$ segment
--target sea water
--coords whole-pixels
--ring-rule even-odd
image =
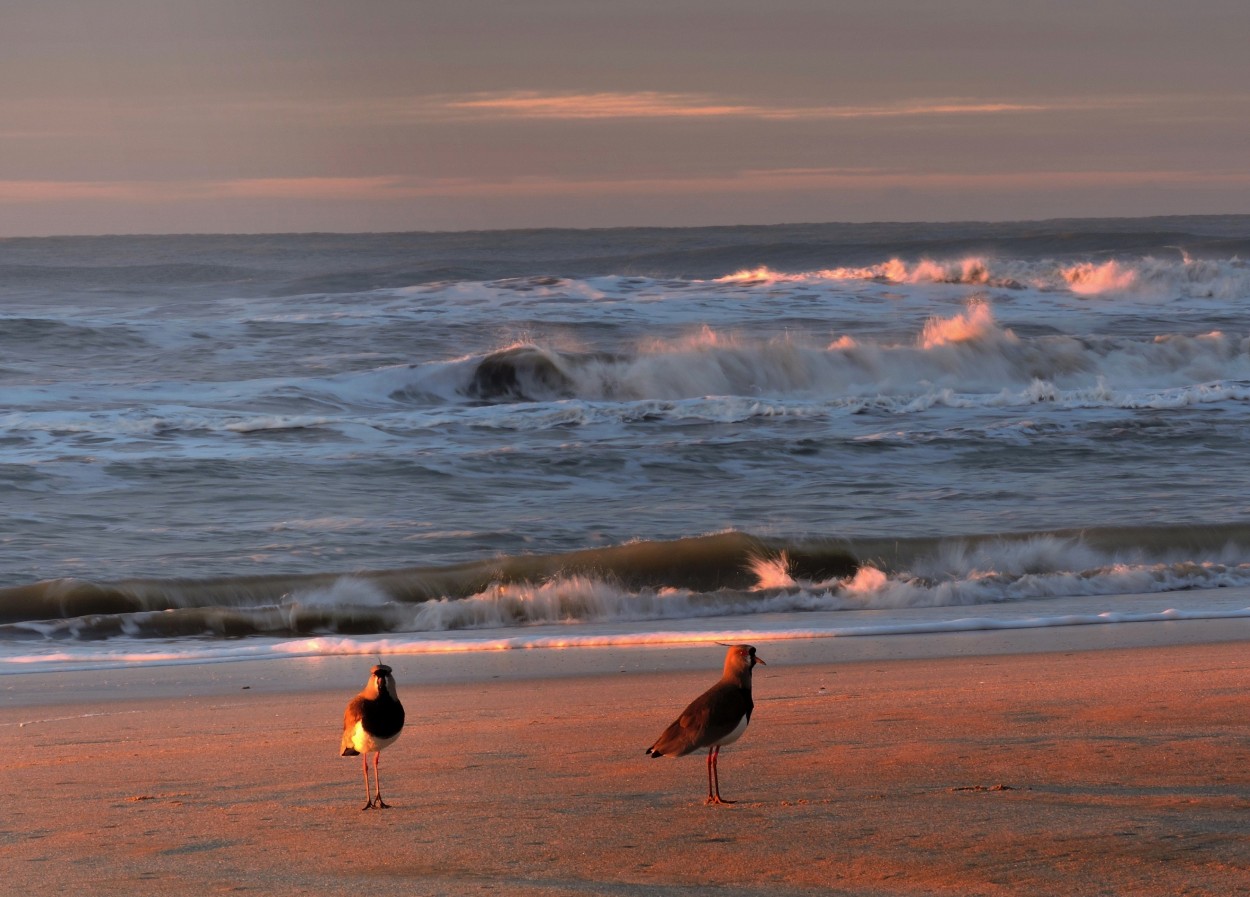
[[[126,236],[0,240],[0,671],[332,653],[463,651],[530,646],[797,637],[1244,615],[1250,569],[1250,216],[1159,219],[357,235]]]

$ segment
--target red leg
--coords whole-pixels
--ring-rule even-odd
[[[378,772],[378,766],[380,759],[380,751],[375,753],[374,772],[374,776],[376,792],[375,797],[375,805],[379,808],[388,808],[391,806],[383,802],[380,791],[380,778]]]
[[[711,792],[709,796],[708,802],[714,804],[729,804],[734,802],[722,799],[719,793],[718,764],[719,746],[714,747],[709,755],[709,766],[710,786]]]
[[[372,808],[373,802],[370,792],[370,787],[368,771],[368,757],[367,752],[362,754],[362,766],[366,789],[366,795],[367,803],[361,810],[366,810]]]

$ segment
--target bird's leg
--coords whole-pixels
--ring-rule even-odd
[[[374,776],[376,791],[374,805],[379,808],[390,808],[390,806],[383,801],[380,792],[380,778],[378,772],[378,764],[380,760],[380,751],[375,753],[374,770]]]
[[[719,746],[715,746],[710,750],[708,759],[709,781],[709,796],[706,803],[713,804],[730,804],[735,802],[722,799],[719,793],[718,764]]]
[[[362,755],[362,767],[364,775],[366,790],[366,795],[367,803],[361,810],[366,810],[371,808],[375,805],[370,794],[370,787],[368,771],[368,756],[366,751]]]

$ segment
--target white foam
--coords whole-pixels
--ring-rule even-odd
[[[538,585],[500,585],[472,597],[396,606],[367,582],[346,576],[327,587],[293,595],[281,605],[262,609],[285,627],[304,608],[369,608],[386,612],[393,630],[385,635],[350,637],[333,635],[286,639],[256,637],[240,641],[176,641],[118,638],[103,642],[0,642],[0,673],[37,669],[114,667],[138,664],[211,663],[293,655],[314,656],[348,653],[455,653],[536,648],[655,645],[703,641],[736,641],[939,633],[1250,617],[1250,564],[1226,564],[1213,561],[1139,564],[1118,562],[1088,569],[1070,568],[1075,560],[1093,564],[1105,560],[1089,549],[1063,540],[1041,539],[1018,543],[990,543],[973,550],[954,547],[924,562],[932,577],[906,573],[892,577],[869,565],[849,579],[820,584],[794,582],[781,558],[756,568],[764,580],[758,591],[700,594],[679,590],[633,593],[597,580],[576,576]],[[961,615],[960,608],[977,605],[976,616]],[[1231,547],[1222,554],[1240,554]]]
[[[931,635],[1124,624],[1176,623],[1186,621],[1250,619],[1250,590],[1240,588],[1235,595],[1197,607],[1146,609],[1152,595],[1124,596],[1113,610],[1076,612],[1067,602],[1058,606],[1059,613],[1036,613],[1040,608],[1035,602],[1024,614],[1009,605],[978,615],[935,618],[918,613],[908,618],[871,612],[813,615],[807,625],[797,625],[801,619],[783,614],[745,624],[742,620],[720,617],[661,628],[590,627],[564,626],[557,632],[546,626],[527,631],[512,630],[434,635],[332,636],[284,640],[252,638],[242,643],[151,643],[126,639],[65,649],[0,645],[0,675],[35,672],[100,670],[130,667],[223,663],[297,657],[463,654],[520,650],[658,646]]]
[[[316,573],[349,556],[378,568],[411,562],[411,542],[381,538],[373,501],[332,513],[347,494],[416,488],[410,463],[441,477],[421,524],[447,532],[481,531],[481,506],[501,532],[523,532],[536,552],[583,539],[682,534],[661,500],[693,483],[687,511],[696,530],[739,519],[744,528],[792,533],[830,518],[818,501],[840,502],[836,526],[902,536],[968,527],[1051,526],[1070,513],[1082,523],[1228,521],[1240,513],[1225,482],[1250,402],[1250,340],[1246,334],[1250,267],[1238,260],[1195,261],[1178,253],[1175,258],[1077,262],[985,258],[883,259],[864,267],[695,281],[628,277],[467,282],[352,293],[187,301],[184,294],[148,308],[77,293],[32,316],[74,328],[93,347],[117,335],[119,350],[81,364],[73,341],[6,364],[0,438],[13,471],[14,513],[39,522],[0,536],[7,584],[73,573],[97,579],[164,573],[189,576],[292,569]],[[1078,617],[1126,590],[1211,596],[1246,582],[1242,556],[1177,559],[1082,555],[1069,545],[974,549],[850,583],[800,583],[776,569],[765,590],[750,596],[627,595],[599,583],[557,583],[535,590],[509,589],[413,611],[452,642],[513,621],[521,639],[536,626],[634,626],[640,634],[733,612],[756,627],[768,612],[794,614],[801,629],[818,614],[884,613],[1005,605],[1047,596],[1086,595]],[[985,448],[986,442],[1095,454],[1066,485],[1089,494],[1044,496],[1034,521],[1018,496],[1044,492],[1047,474],[998,469],[982,495],[977,470],[952,483],[951,446]],[[499,348],[525,344],[559,361],[571,381],[570,395],[488,405],[472,400],[467,389],[478,362]],[[1173,494],[1138,503],[1132,485],[1095,483],[1104,459],[1118,457],[1120,427],[1144,454],[1136,483],[1177,477]],[[377,609],[379,596],[345,584],[288,603]],[[496,548],[499,536],[472,537],[429,547],[458,561]],[[626,493],[640,499],[621,526],[595,510]],[[286,489],[293,507],[275,510],[250,489]],[[287,513],[308,522],[279,539],[274,519]],[[856,490],[821,483],[832,462]],[[248,642],[206,645],[206,657],[225,657]],[[121,639],[108,650],[161,651],[150,643]],[[655,474],[676,455],[690,466],[670,478]],[[160,496],[170,487],[187,499],[167,512]],[[1011,452],[1040,471],[1048,455]],[[78,495],[106,493],[85,512]],[[70,643],[67,657],[96,649]]]
[[[635,353],[611,358],[583,359],[536,345],[534,351],[548,356],[568,378],[573,398],[589,402],[633,403],[735,397],[770,403],[813,401],[836,404],[860,402],[890,403],[897,410],[924,408],[942,402],[955,406],[999,407],[1049,402],[1071,407],[1164,407],[1196,402],[1241,401],[1250,390],[1250,340],[1240,335],[1215,332],[1193,335],[1160,332],[1146,339],[1109,338],[1098,341],[1058,335],[1025,339],[997,323],[989,303],[981,301],[948,318],[930,318],[911,342],[887,342],[843,336],[823,341],[815,334],[758,339],[705,327],[696,337],[652,338]],[[414,371],[410,391],[432,392],[431,383],[442,381],[437,391],[467,394],[474,364],[460,359],[452,365]],[[550,400],[564,397],[539,393],[531,398]]]
[[[1084,297],[1134,298],[1154,302],[1178,297],[1224,300],[1243,297],[1250,293],[1250,266],[1238,259],[1218,260],[1195,260],[1180,252],[1177,258],[1162,259],[1151,257],[1132,260],[1064,261],[1050,259],[1022,260],[972,256],[948,259],[926,258],[911,262],[896,258],[872,265],[790,273],[777,272],[765,267],[744,270],[719,279],[717,283],[755,287],[770,287],[780,284],[800,284],[811,287],[824,283],[877,282],[911,286],[941,284],[1069,292]]]
[[[1250,334],[1187,326],[1206,312],[1227,320],[1231,302],[1250,298],[1250,267],[1237,260],[1197,261],[1178,258],[1078,263],[970,258],[906,263],[892,259],[865,268],[785,274],[763,270],[715,281],[669,281],[640,278],[442,284],[356,296],[280,297],[241,301],[226,320],[123,310],[111,316],[59,308],[56,320],[91,329],[152,328],[172,350],[167,358],[145,358],[134,374],[65,373],[52,367],[39,378],[7,384],[0,433],[20,462],[41,463],[82,453],[83,444],[102,460],[162,457],[280,457],[290,444],[235,437],[306,430],[317,435],[300,448],[315,458],[356,450],[401,451],[411,434],[464,426],[527,431],[651,420],[728,422],[771,416],[842,416],[866,410],[913,416],[937,408],[1166,409],[1250,402]],[[369,369],[343,361],[341,339],[326,343],[319,363],[267,354],[236,330],[250,323],[368,323],[379,328],[427,320],[434,309],[446,325],[481,331],[481,344],[440,359],[423,347],[410,364],[382,362]],[[533,396],[544,401],[481,407],[471,401],[469,386],[477,364],[492,351],[528,342],[570,378],[569,394]],[[588,355],[575,326],[583,322],[620,328],[620,342]],[[234,354],[242,343],[262,364],[239,365]],[[190,380],[180,365],[190,357],[204,377]],[[484,308],[499,328],[482,329]],[[547,327],[541,340],[526,336],[536,326]]]
[[[381,607],[390,604],[391,598],[374,584],[364,579],[350,576],[336,578],[329,586],[300,590],[290,596],[284,606],[294,610],[300,607]]]

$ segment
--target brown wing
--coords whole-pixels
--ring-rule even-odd
[[[357,722],[363,718],[365,699],[364,695],[357,695],[347,706],[344,713],[343,730],[340,748],[342,756],[353,756],[358,754],[353,745],[353,735]]]
[[[697,698],[684,710],[680,717],[669,726],[648,751],[652,756],[683,756],[701,748],[711,746],[732,732],[744,715],[749,715],[752,708],[749,693],[731,684],[720,682]]]

